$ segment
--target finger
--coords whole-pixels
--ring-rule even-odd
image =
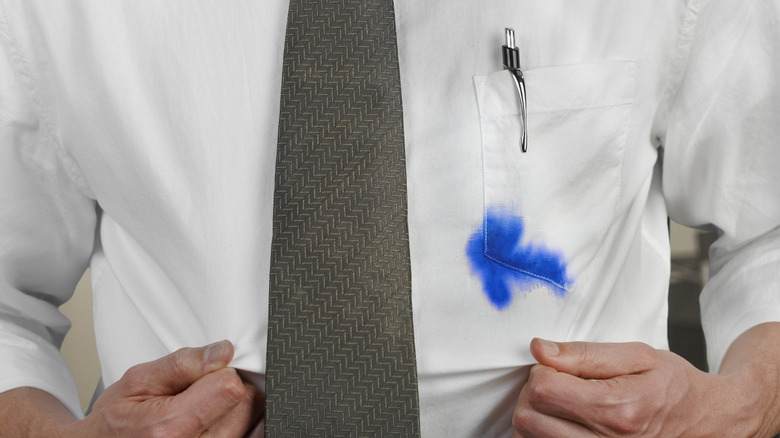
[[[184,391],[177,395],[168,399],[166,408],[168,412],[177,416],[183,429],[193,435],[200,434],[212,427],[236,407],[245,398],[245,389],[243,383],[234,368],[224,368],[205,375]],[[184,436],[190,436],[185,433]]]
[[[263,393],[255,386],[248,382],[244,382],[244,396],[242,400],[210,427],[202,436],[210,438],[257,436],[252,434],[254,430],[264,415],[265,403],[265,398]]]
[[[559,371],[586,379],[606,379],[618,376],[639,373],[651,369],[655,361],[655,350],[646,344],[634,343],[552,342],[536,338],[531,341],[531,351],[534,357],[542,364],[553,368]]]
[[[520,404],[526,404],[535,411],[548,415],[564,418],[579,423],[586,423],[590,420],[589,414],[607,398],[603,392],[603,388],[598,386],[600,381],[587,381],[568,374],[559,372],[552,368],[538,364],[532,367],[528,381],[521,391]]]
[[[584,437],[589,438],[598,436],[596,433],[579,424],[563,419],[531,411],[523,415],[522,423],[518,423],[515,436],[526,438],[557,438],[564,437],[575,438]]]
[[[519,403],[513,415],[512,424],[515,431],[514,437],[533,438],[562,437],[591,437],[598,436],[593,432],[582,425],[565,418],[558,417],[541,412],[535,409],[529,402],[531,398],[528,384],[521,391]]]
[[[639,418],[642,412],[642,398],[658,386],[654,384],[647,386],[646,374],[624,376],[602,380],[585,380],[538,364],[533,367],[519,403],[525,403],[536,411],[547,415],[564,419],[580,424],[591,430],[598,432],[613,431],[629,431]]]
[[[145,396],[174,395],[183,391],[196,381],[208,373],[227,366],[234,354],[233,345],[228,341],[221,341],[204,347],[192,348],[183,348],[173,353],[154,361],[137,365],[128,370],[121,380],[122,396],[133,396],[140,395]]]

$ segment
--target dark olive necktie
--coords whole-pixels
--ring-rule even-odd
[[[266,426],[267,436],[410,437],[419,436],[419,416],[411,308],[411,280],[409,257],[402,108],[393,0],[291,0],[285,42],[274,203],[273,236],[270,280]]]

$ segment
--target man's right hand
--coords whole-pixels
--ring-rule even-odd
[[[120,380],[106,389],[96,402],[90,415],[82,421],[72,424],[79,430],[76,436],[89,437],[131,436],[136,437],[243,437],[262,415],[263,394],[255,386],[243,382],[234,369],[225,367],[233,357],[233,345],[226,340],[205,347],[197,348],[184,348],[155,361],[138,365],[128,370]]]
[[[258,388],[241,380],[235,369],[226,367],[234,353],[231,342],[223,341],[205,347],[181,349],[161,359],[131,367],[119,381],[108,387],[95,403],[89,416],[79,421],[62,421],[62,410],[58,413],[59,421],[39,421],[39,425],[47,429],[46,436],[82,437],[244,437],[260,420],[264,411],[264,395]],[[52,396],[28,387],[2,394],[10,397],[21,396],[30,399],[57,401]],[[37,436],[34,424],[27,423],[23,428],[10,428],[11,437],[14,429],[22,433],[18,436]]]

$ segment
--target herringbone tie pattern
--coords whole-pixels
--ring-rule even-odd
[[[274,206],[274,235],[272,248],[267,381],[266,436],[411,437],[419,435],[417,388],[411,309],[403,130],[393,0],[292,0],[290,7],[286,36]]]

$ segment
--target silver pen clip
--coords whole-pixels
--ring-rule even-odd
[[[520,144],[522,152],[527,152],[527,104],[525,84],[523,74],[520,67],[519,56],[519,50],[515,45],[515,37],[513,28],[505,28],[506,45],[502,46],[504,68],[510,71],[515,82],[521,106],[521,114],[523,125],[521,135]]]

